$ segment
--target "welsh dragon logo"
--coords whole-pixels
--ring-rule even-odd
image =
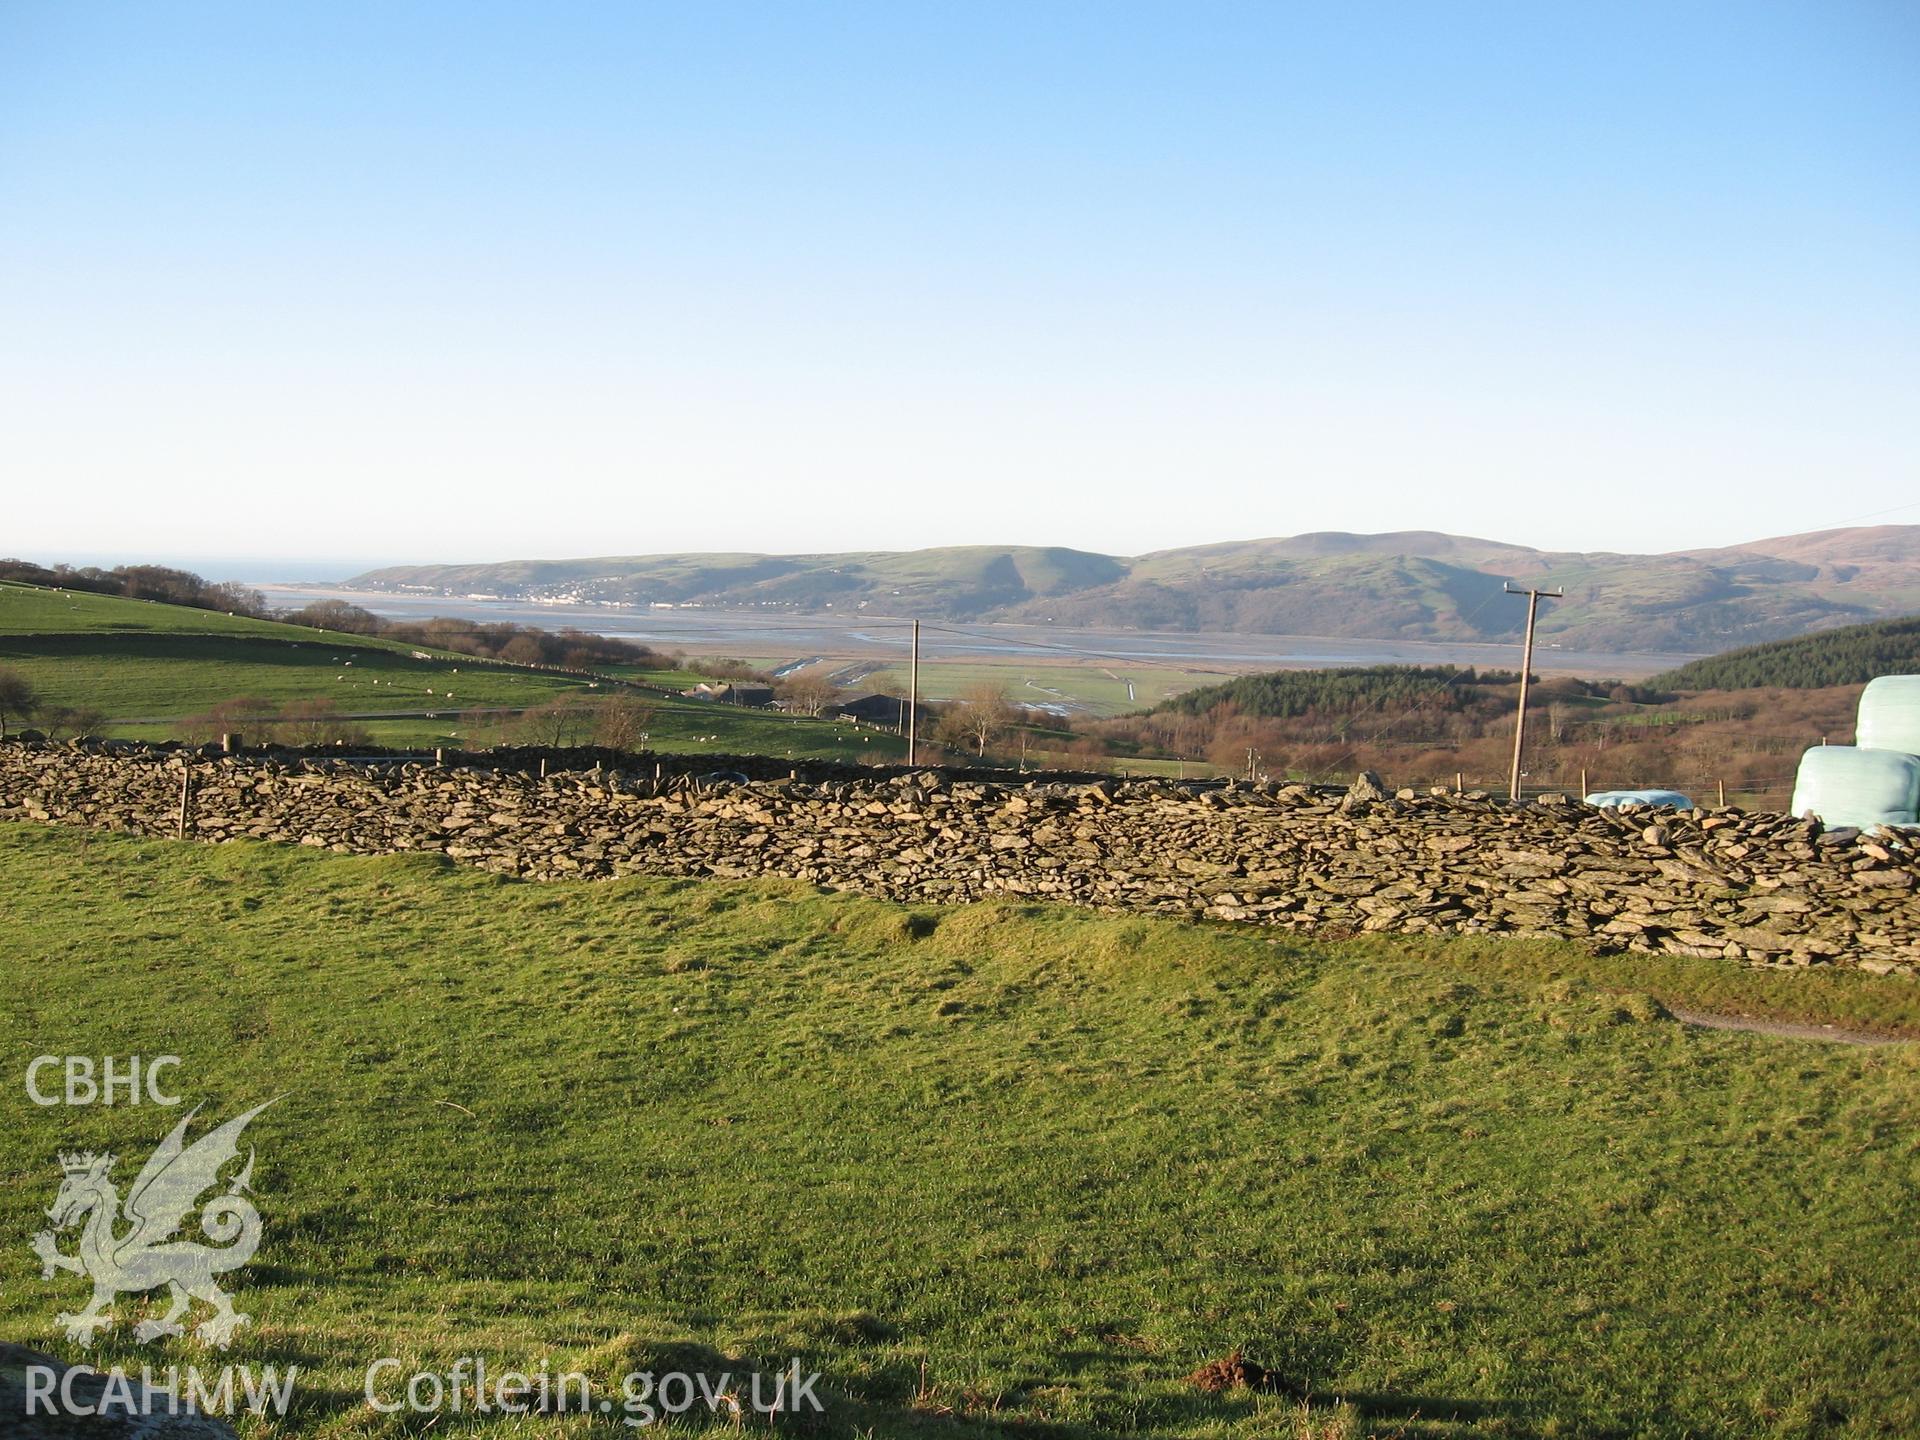
[[[194,1331],[200,1339],[226,1349],[238,1327],[249,1323],[215,1279],[246,1264],[258,1249],[262,1225],[257,1209],[247,1197],[255,1157],[250,1147],[244,1167],[200,1211],[200,1226],[213,1245],[173,1237],[204,1193],[219,1183],[221,1169],[239,1156],[238,1141],[247,1124],[275,1101],[268,1101],[186,1145],[185,1132],[200,1108],[196,1106],[157,1148],[136,1177],[124,1202],[110,1176],[117,1159],[113,1154],[63,1154],[58,1158],[64,1177],[53,1205],[45,1212],[53,1225],[35,1236],[31,1247],[43,1263],[42,1280],[51,1280],[60,1269],[92,1279],[92,1302],[79,1314],[62,1313],[56,1318],[70,1341],[87,1347],[97,1330],[114,1324],[111,1308],[117,1295],[170,1287],[172,1305],[163,1316],[138,1323],[133,1334],[141,1342],[185,1334],[180,1319],[195,1298],[215,1309]],[[59,1251],[57,1233],[83,1221],[76,1255]]]

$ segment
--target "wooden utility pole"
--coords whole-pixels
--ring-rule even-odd
[[[910,768],[917,764],[917,721],[918,673],[920,646],[920,622],[916,619],[912,624],[912,632],[909,693],[907,719],[907,763]]]
[[[1509,583],[1502,587],[1508,594],[1525,594],[1529,599],[1519,690],[1519,701],[1510,777],[1510,799],[1519,801],[1521,792],[1521,769],[1526,723],[1526,710],[1538,603],[1541,598],[1564,598],[1564,590],[1516,589]]]

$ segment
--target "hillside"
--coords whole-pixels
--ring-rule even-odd
[[[694,603],[810,609],[885,599],[904,609],[951,616],[975,616],[1044,596],[1073,593],[1117,581],[1126,575],[1126,563],[1107,556],[1056,548],[949,547],[916,551],[810,555],[692,554],[384,568],[347,581],[352,588],[529,597],[571,594],[590,600],[615,600],[627,603]]]
[[[504,706],[520,708],[581,687],[579,681],[414,648],[376,637],[350,636],[172,604],[0,583],[0,665],[25,674],[48,703],[94,712],[111,732],[128,728],[158,739],[176,724],[225,701],[245,697],[275,704],[324,698],[354,716]]]
[[[438,594],[809,611],[861,609],[919,617],[1381,639],[1484,641],[1517,636],[1525,608],[1501,595],[1506,580],[1565,588],[1567,599],[1542,610],[1544,643],[1594,650],[1717,651],[1920,610],[1920,526],[1887,526],[1789,536],[1715,550],[1650,554],[1555,552],[1436,532],[1326,533],[1209,545],[1120,558],[1061,548],[981,547],[817,555],[660,555],[490,564],[399,566],[370,571],[347,582],[353,588]]]
[[[1648,686],[1676,690],[1731,690],[1762,686],[1802,689],[1863,685],[1879,676],[1920,672],[1920,615],[1826,631],[1816,635],[1746,647],[1698,660],[1651,678]]]
[[[613,690],[591,680],[374,636],[341,633],[159,602],[0,582],[0,670],[16,671],[32,685],[42,705],[35,721],[57,735],[83,730],[121,738],[203,740],[231,730],[261,741],[274,729],[298,723],[312,742],[343,735],[397,746],[484,745],[510,740],[525,711],[559,700],[597,701]],[[646,746],[657,750],[853,760],[898,754],[898,739],[840,723],[702,703],[672,693],[693,676],[620,673],[644,686]],[[557,717],[553,737],[585,741],[592,719]]]
[[[1899,1047],[1816,1046],[1680,1026],[1660,1003],[1913,1026],[1912,985],[1818,971],[1783,974],[1513,940],[1311,941],[1029,904],[908,908],[787,885],[662,880],[522,884],[425,856],[362,858],[250,843],[205,847],[12,823],[1,825],[1,1028],[16,1075],[35,1054],[182,1055],[174,1087],[212,1123],[282,1095],[247,1131],[262,1250],[225,1282],[252,1319],[224,1360],[302,1368],[293,1412],[250,1435],[607,1435],[621,1417],[379,1416],[362,1398],[372,1356],[444,1375],[457,1357],[483,1353],[491,1370],[578,1370],[616,1404],[629,1371],[817,1370],[825,1413],[779,1430],[821,1436],[1156,1437],[1790,1436],[1915,1434],[1913,1115],[1920,1074]],[[42,1278],[26,1249],[60,1183],[58,1150],[111,1147],[130,1174],[179,1116],[146,1105],[39,1110],[16,1082],[0,1093],[13,1162],[0,1177],[0,1228],[21,1239],[0,1302],[7,1335],[48,1350],[86,1292],[78,1276]],[[90,1364],[209,1363],[196,1342],[134,1343],[138,1301],[124,1297]],[[1275,1388],[1208,1393],[1183,1378],[1234,1350],[1277,1373]]]

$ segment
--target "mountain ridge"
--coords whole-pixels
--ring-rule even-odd
[[[1597,650],[1714,651],[1920,611],[1920,526],[1876,526],[1801,533],[1729,546],[1646,554],[1556,551],[1437,531],[1321,532],[1175,548],[1125,558],[1059,546],[971,546],[776,555],[747,552],[687,553],[380,567],[343,582],[350,589],[646,606],[671,605],[804,613],[910,613],[938,619],[1409,640],[1496,640],[1518,634],[1524,607],[1504,602],[1502,584],[1512,581],[1566,588],[1567,599],[1542,607],[1542,639]]]

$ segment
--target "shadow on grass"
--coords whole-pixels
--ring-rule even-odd
[[[77,632],[7,637],[8,652],[22,658],[70,659],[115,659],[266,664],[312,669],[332,663],[331,651],[355,651],[350,637],[331,647],[323,641],[300,641],[254,636],[233,636],[187,632]],[[397,668],[413,668],[406,658],[384,649],[353,652],[361,664],[392,661]]]

